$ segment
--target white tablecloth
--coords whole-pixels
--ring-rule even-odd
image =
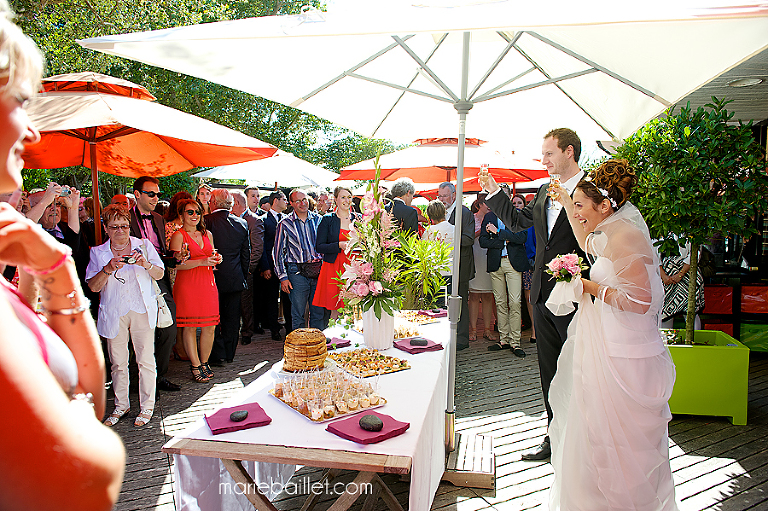
[[[248,402],[257,401],[272,419],[272,423],[267,426],[213,436],[202,418],[177,437],[186,438],[363,452],[390,455],[410,456],[412,460],[409,507],[413,511],[429,510],[444,470],[445,449],[444,445],[445,413],[447,398],[449,323],[444,319],[438,323],[420,326],[421,335],[444,344],[447,349],[414,355],[392,348],[382,353],[408,360],[413,368],[379,377],[380,395],[387,399],[387,404],[378,410],[399,420],[409,422],[411,427],[402,435],[376,444],[363,445],[343,439],[325,430],[327,423],[315,424],[267,393],[273,386],[277,373],[276,367],[250,384],[222,406],[226,407]],[[234,489],[234,482],[218,459],[175,455],[175,492],[180,511],[228,511],[253,510],[252,506],[242,494],[220,494],[220,482]],[[245,464],[255,482],[276,489],[265,493],[271,500],[294,473],[296,466],[249,462]],[[349,329],[347,336],[352,342],[351,350],[358,343],[362,344],[362,335]],[[336,326],[326,332],[329,337],[338,336],[343,330]]]

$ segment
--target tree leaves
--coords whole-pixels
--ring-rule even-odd
[[[116,76],[146,86],[162,104],[205,118],[270,143],[312,163],[337,171],[342,167],[375,156],[378,142],[304,112],[197,78],[81,48],[75,40],[103,35],[160,29],[178,26],[275,14],[298,14],[304,4],[320,8],[320,0],[259,0],[224,2],[209,0],[165,0],[161,2],[137,0],[12,0],[12,6],[17,13],[16,22],[39,46],[45,55],[47,63],[46,75],[90,71]],[[64,184],[82,184],[89,190],[90,171],[82,166],[34,173],[25,172],[25,179],[32,178],[36,185],[43,175]],[[105,196],[124,192],[133,180],[102,174],[98,176]],[[166,178],[161,186],[168,196],[191,183],[192,170],[184,176]]]

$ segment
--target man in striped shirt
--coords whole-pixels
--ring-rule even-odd
[[[325,309],[312,305],[314,294],[318,281],[317,277],[322,260],[315,248],[317,229],[322,217],[309,209],[308,198],[304,192],[294,188],[289,195],[293,211],[278,223],[273,252],[273,258],[277,275],[281,283],[281,290],[290,295],[292,325],[294,329],[306,326],[304,316],[308,303],[310,312],[309,319],[309,327],[323,329]],[[313,265],[317,271],[313,272]]]

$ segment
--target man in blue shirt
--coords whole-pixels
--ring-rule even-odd
[[[300,190],[295,189],[288,195],[294,211],[282,219],[277,227],[273,256],[276,272],[281,284],[281,290],[289,294],[291,305],[292,328],[305,327],[304,314],[309,303],[309,327],[323,329],[325,308],[312,305],[322,258],[315,249],[317,229],[322,217],[309,209],[309,203],[306,194]]]

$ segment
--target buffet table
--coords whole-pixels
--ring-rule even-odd
[[[422,336],[443,344],[447,349],[413,355],[392,347],[382,353],[410,361],[411,369],[379,376],[379,393],[388,403],[377,411],[410,424],[410,428],[402,435],[377,443],[365,445],[346,440],[326,431],[327,423],[314,423],[268,393],[279,376],[280,363],[239,392],[223,406],[228,407],[256,401],[273,420],[270,425],[213,436],[204,419],[200,420],[165,445],[162,451],[174,454],[176,503],[180,511],[251,510],[254,506],[242,492],[228,490],[250,477],[268,500],[281,492],[299,465],[330,468],[360,470],[361,474],[384,473],[410,473],[409,510],[429,510],[444,471],[445,449],[444,438],[448,375],[449,322],[444,317],[439,322],[419,327]],[[326,330],[327,337],[338,337],[344,331],[354,347],[356,343],[363,345],[362,335],[336,327]],[[242,465],[229,460],[243,460]]]

